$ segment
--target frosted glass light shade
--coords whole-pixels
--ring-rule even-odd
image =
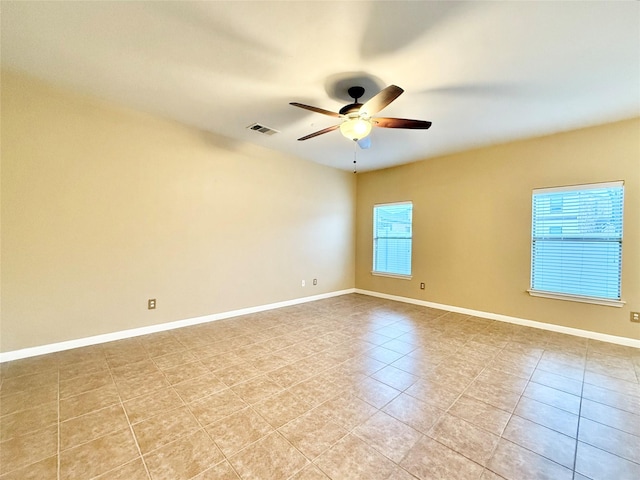
[[[340,130],[343,135],[348,139],[357,141],[367,136],[371,132],[372,126],[370,122],[361,118],[353,118],[345,121],[340,125]]]

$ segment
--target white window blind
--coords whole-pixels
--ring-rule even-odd
[[[540,189],[534,190],[532,197],[532,248],[531,293],[552,293],[597,299],[621,300],[621,277],[624,187],[622,182],[607,183]]]
[[[374,206],[373,219],[373,273],[407,276],[411,276],[412,230],[412,202],[403,203],[386,204]]]

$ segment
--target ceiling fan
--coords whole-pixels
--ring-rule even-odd
[[[369,148],[370,144],[369,134],[373,126],[388,128],[421,129],[428,129],[432,123],[428,121],[382,117],[373,117],[397,98],[405,90],[395,85],[390,85],[363,104],[359,103],[358,99],[364,95],[365,89],[359,86],[353,86],[348,89],[349,96],[353,98],[355,102],[342,107],[337,113],[320,108],[295,102],[289,102],[294,106],[337,118],[342,118],[343,122],[299,138],[299,142],[339,129],[345,137],[358,142],[361,148]]]

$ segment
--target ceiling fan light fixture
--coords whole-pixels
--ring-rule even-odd
[[[340,130],[343,136],[351,140],[357,141],[368,136],[372,129],[372,125],[370,121],[364,119],[359,117],[351,118],[344,121],[340,126]]]

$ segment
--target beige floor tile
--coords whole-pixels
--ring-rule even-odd
[[[360,439],[351,434],[346,436],[313,462],[332,479],[351,480],[361,479],[376,480],[387,480],[395,468],[394,463]]]
[[[311,406],[287,390],[276,394],[261,402],[254,405],[253,408],[266,420],[275,428],[278,428],[303,414],[311,409]]]
[[[206,397],[189,404],[189,408],[201,425],[206,426],[238,411],[244,409],[247,405],[242,399],[229,389],[227,389]]]
[[[58,426],[52,426],[41,430],[17,437],[11,439],[0,443],[0,474],[12,471],[40,461],[57,454],[58,432]]]
[[[361,424],[377,412],[377,409],[366,402],[350,394],[345,394],[334,398],[322,404],[317,408],[320,413],[328,417],[336,424],[349,431]]]
[[[585,383],[583,387],[583,398],[584,398],[638,415],[640,415],[640,397],[634,395],[630,395],[605,388]]]
[[[60,480],[82,478],[91,478],[107,472],[123,465],[140,456],[129,427],[123,430],[109,434],[73,448],[60,452]]]
[[[58,406],[57,402],[51,402],[26,410],[22,410],[0,417],[0,441],[5,441],[20,435],[25,435],[37,430],[40,430],[46,427],[57,424],[58,420]]]
[[[149,358],[144,357],[144,359],[111,368],[111,372],[116,382],[124,380],[136,379],[143,376],[158,374],[160,371],[155,363]]]
[[[573,438],[577,437],[578,420],[579,416],[544,403],[542,403],[527,397],[522,396],[513,414],[551,429]]]
[[[303,469],[308,463],[307,459],[278,433],[275,432],[248,446],[228,460],[235,470],[244,479],[280,480],[288,478]]]
[[[640,416],[596,402],[583,398],[580,412],[581,416],[588,419],[614,428],[636,436],[640,437]]]
[[[160,369],[164,371],[183,365],[189,364],[196,361],[197,357],[191,352],[187,350],[180,350],[180,351],[162,356],[155,357],[152,359],[156,366]]]
[[[573,475],[572,470],[562,466],[523,447],[517,445],[505,439],[501,439],[494,453],[487,466],[492,471],[508,480],[523,480],[523,472],[526,472],[527,478],[536,479],[563,480],[571,480]]]
[[[277,393],[281,392],[285,389],[273,381],[265,375],[261,375],[246,382],[238,384],[232,387],[232,390],[248,404],[253,404],[258,403]]]
[[[596,386],[626,395],[640,397],[640,384],[636,382],[631,382],[623,380],[606,375],[599,374],[591,372],[585,372],[585,383]]]
[[[59,381],[65,381],[79,376],[106,372],[110,369],[105,357],[103,357],[98,360],[89,361],[60,366],[59,371]]]
[[[582,442],[578,442],[577,450],[575,471],[593,480],[608,480],[612,479],[621,480],[635,480],[640,477],[640,465]]]
[[[219,392],[228,388],[225,384],[218,379],[214,374],[209,373],[202,376],[198,377],[173,385],[173,389],[177,392],[184,402],[191,403],[197,400]]]
[[[470,397],[463,395],[458,399],[448,411],[449,414],[453,415],[496,435],[501,435],[510,418],[510,413]]]
[[[528,379],[513,375],[502,370],[498,370],[491,368],[485,368],[477,377],[476,381],[488,385],[493,386],[502,390],[522,394],[528,382]]]
[[[365,355],[386,364],[390,364],[402,358],[406,354],[399,353],[393,350],[379,346],[369,350],[365,352]]]
[[[206,470],[200,474],[193,478],[193,480],[241,480],[231,466],[227,461],[224,461],[213,467]]]
[[[192,433],[201,427],[193,415],[186,406],[182,406],[176,409],[164,411],[133,425],[133,428],[138,444],[143,455],[147,454],[179,438]]]
[[[0,417],[23,410],[34,408],[47,403],[58,401],[58,384],[53,384],[42,387],[33,389],[29,391],[0,396]]]
[[[11,361],[0,364],[0,377],[5,379],[29,375],[36,373],[54,372],[58,371],[60,358],[60,354],[56,355],[43,355]]]
[[[162,341],[150,343],[143,342],[148,354],[151,358],[162,356],[179,352],[185,349],[185,346],[181,344],[181,343],[174,339],[167,339]]]
[[[116,379],[116,386],[122,400],[125,401],[140,396],[149,394],[163,388],[165,388],[170,385],[161,371],[156,371],[152,373],[143,373],[130,378],[122,379]]]
[[[284,388],[288,388],[313,376],[305,369],[296,365],[287,365],[267,373],[267,375],[270,379]]]
[[[350,390],[354,395],[379,409],[383,407],[399,395],[401,392],[398,390],[370,377],[366,377],[360,381]]]
[[[59,404],[60,416],[60,421],[65,421],[115,404],[120,403],[120,398],[114,383],[88,392],[64,399],[60,400]]]
[[[445,414],[434,426],[429,432],[428,436],[479,464],[485,466],[497,444],[500,437],[451,415]]]
[[[22,392],[28,392],[46,386],[54,385],[58,384],[58,371],[46,371],[41,373],[33,373],[15,377],[4,378],[0,387],[0,394],[2,397]]]
[[[204,366],[201,362],[197,361],[191,363],[177,366],[171,368],[163,369],[162,371],[170,384],[176,384],[191,379],[199,377],[208,373],[210,373],[208,368]]]
[[[480,480],[505,480],[503,479],[505,478],[500,476],[488,469],[485,469],[482,474],[480,478]],[[573,479],[576,480],[578,479]]]
[[[152,452],[144,457],[145,462],[153,480],[162,480],[166,479],[177,480],[185,480],[190,479],[207,470],[210,466],[218,464],[224,459],[223,455],[208,435],[201,429],[189,435],[180,438]]]
[[[103,474],[95,478],[95,480],[148,480],[149,478],[146,468],[141,458],[138,458],[132,461]]]
[[[372,375],[388,365],[388,364],[377,360],[363,354],[352,358],[342,363],[341,367],[347,371],[355,374]]]
[[[314,465],[310,465],[305,468],[293,476],[290,480],[330,480],[319,468]]]
[[[205,430],[218,446],[227,458],[228,458],[250,444],[255,442],[274,431],[273,427],[251,408],[245,408],[241,410],[207,426]]]
[[[62,451],[87,442],[115,431],[127,429],[129,425],[123,410],[120,404],[116,404],[60,423],[60,450]]]
[[[328,449],[349,432],[335,423],[326,416],[321,413],[319,409],[315,409],[306,413],[278,429],[281,434],[293,445],[309,459],[313,459]]]
[[[35,463],[13,471],[4,475],[0,475],[0,480],[32,480],[55,479],[57,478],[58,466],[57,456],[53,456]]]
[[[640,437],[622,431],[585,418],[581,418],[579,426],[578,437],[579,441],[624,458],[635,463],[640,464]]]
[[[100,388],[114,385],[113,379],[109,371],[97,372],[92,374],[79,376],[72,379],[60,382],[59,387],[60,399],[64,399],[94,390]]]
[[[572,469],[575,457],[576,439],[567,436],[538,424],[515,415],[513,415],[503,434],[503,438],[532,451],[566,467]]]
[[[395,367],[391,365],[389,365],[377,371],[371,375],[371,377],[396,389],[402,391],[408,388],[419,380],[419,377],[411,374]]]
[[[474,462],[436,441],[428,437],[422,437],[400,463],[402,467],[415,476],[420,479],[429,480],[469,480],[478,479],[484,470],[482,466]]]
[[[260,375],[262,373],[250,363],[242,363],[227,368],[215,371],[216,377],[228,386],[233,386],[247,381]]]
[[[401,394],[383,408],[384,412],[390,415],[415,429],[425,434],[429,431],[438,420],[446,412],[409,395]]]
[[[549,360],[543,356],[537,365],[537,369],[541,370],[571,379],[579,381],[583,380],[585,371],[583,366],[578,366],[574,363],[566,363],[563,361]]]
[[[167,387],[146,395],[140,396],[124,402],[123,404],[129,420],[132,424],[137,423],[145,419],[164,411],[177,408],[185,404],[177,393],[172,389]]]
[[[406,424],[381,411],[375,414],[364,423],[353,430],[353,433],[368,444],[372,446],[381,453],[396,463],[400,461],[422,436],[420,432],[412,428]]]
[[[430,404],[442,410],[447,410],[455,402],[462,392],[448,389],[445,385],[438,383],[434,383],[424,379],[423,378],[404,391],[405,393],[413,397]]]
[[[532,399],[558,408],[574,414],[578,414],[580,407],[580,397],[543,385],[531,381],[522,395]]]
[[[471,397],[505,411],[512,412],[515,408],[520,398],[520,394],[516,391],[506,389],[480,381],[474,381],[468,389],[464,392],[466,396]]]
[[[541,370],[535,370],[530,381],[540,384],[578,396],[580,396],[582,392],[582,382],[577,380],[573,380],[559,375]]]

